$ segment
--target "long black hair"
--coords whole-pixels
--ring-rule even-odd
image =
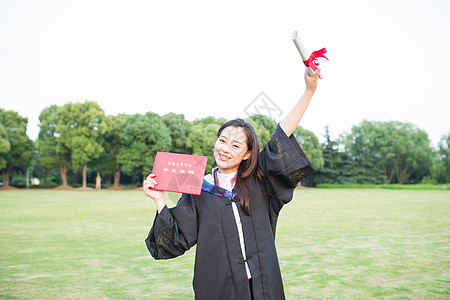
[[[219,129],[216,136],[219,137],[224,129],[230,126],[235,127],[242,127],[247,137],[247,150],[251,152],[250,156],[247,160],[242,160],[238,168],[235,187],[240,200],[240,204],[245,214],[250,215],[250,192],[246,180],[250,177],[255,175],[262,179],[262,173],[258,165],[258,157],[260,150],[260,146],[258,138],[254,129],[251,124],[241,119],[233,119],[223,124]],[[217,173],[217,168],[213,173],[216,190],[218,186]]]

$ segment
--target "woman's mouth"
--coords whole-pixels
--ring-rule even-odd
[[[224,155],[219,153],[219,156],[220,160],[225,161],[230,159],[230,157]]]

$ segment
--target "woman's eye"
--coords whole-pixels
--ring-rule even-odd
[[[240,147],[237,145],[233,145],[233,148],[238,149]]]

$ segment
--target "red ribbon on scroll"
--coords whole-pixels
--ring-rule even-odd
[[[306,67],[308,67],[312,68],[315,72],[318,68],[319,63],[317,59],[317,58],[322,57],[328,60],[328,58],[324,56],[324,53],[328,53],[327,52],[326,48],[322,48],[322,49],[312,52],[308,60],[303,61]]]

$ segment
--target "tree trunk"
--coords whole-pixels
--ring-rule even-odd
[[[27,167],[26,174],[26,188],[29,189],[29,179],[30,181],[29,174],[29,170]]]
[[[116,169],[114,172],[114,187],[116,188],[120,187],[119,186],[121,171],[121,167],[119,167],[117,171]]]
[[[398,182],[401,186],[403,183],[403,177],[398,177]]]
[[[86,188],[87,187],[86,176],[87,168],[87,164],[86,162],[83,166],[83,175],[82,184],[82,188]]]
[[[6,186],[9,187],[10,185],[10,171],[9,167],[7,167],[6,176]]]
[[[9,187],[9,169],[7,166],[7,168],[2,170],[2,177],[3,183],[3,187]]]
[[[117,152],[113,152],[114,168],[114,181],[113,188],[118,189],[119,187],[121,171],[121,166],[117,167]]]
[[[63,163],[63,159],[61,159],[59,160],[60,166],[60,175],[62,180],[62,184],[54,189],[61,190],[65,190],[72,189],[74,188],[68,185],[67,176],[68,161],[66,158]]]
[[[402,184],[404,183],[406,176],[407,178],[406,174],[409,168],[409,166],[404,169],[405,170],[400,169],[398,170],[397,175],[399,184],[403,185]]]
[[[390,184],[391,183],[394,172],[391,168],[391,171],[389,175],[386,164],[383,163],[382,165],[383,167],[385,178],[386,184]]]
[[[10,170],[8,166],[7,168],[2,170],[2,172],[3,186],[0,188],[5,189],[18,189],[10,185]]]
[[[63,159],[60,159],[60,174],[62,181],[62,186],[68,186],[67,177],[67,163],[68,165],[67,158],[63,164]]]

